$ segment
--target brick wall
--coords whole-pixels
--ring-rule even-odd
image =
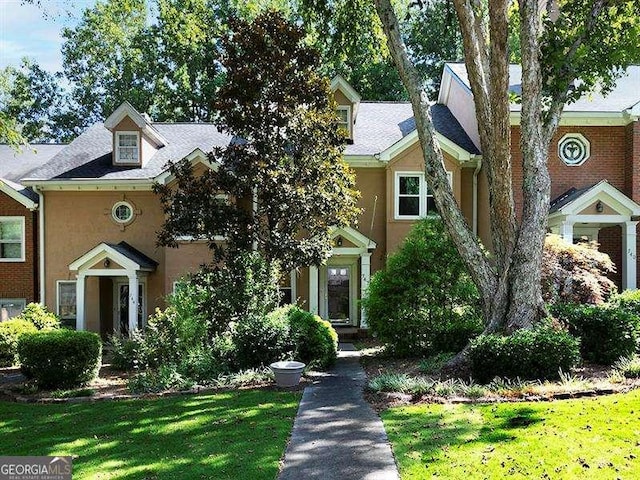
[[[0,216],[20,216],[25,218],[25,262],[0,262],[0,298],[24,298],[28,303],[38,300],[37,250],[37,212],[32,212],[21,204],[2,192],[0,192]]]
[[[551,178],[551,200],[573,187],[580,188],[605,180],[640,204],[640,122],[634,122],[626,126],[597,127],[573,126],[564,126],[559,128],[550,145],[548,166]],[[591,156],[582,166],[567,166],[558,158],[557,151],[558,142],[566,133],[580,133],[590,141]],[[600,229],[599,236],[600,250],[608,254],[616,265],[618,271],[610,277],[621,287],[622,252],[621,248],[621,227],[616,225]],[[513,162],[514,196],[519,216],[522,208],[522,157],[519,146],[520,136],[520,127],[512,127],[512,150]],[[638,285],[640,285],[640,268],[638,268]],[[639,235],[638,252],[640,252],[640,237]]]

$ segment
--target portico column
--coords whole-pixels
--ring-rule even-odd
[[[318,268],[315,266],[309,266],[309,311],[314,314],[318,314],[318,298],[319,294],[318,289],[319,285],[318,276]]]
[[[573,243],[573,237],[574,239],[573,230],[573,223],[571,222],[563,221],[560,225],[559,231],[559,235],[566,241],[569,243]]]
[[[636,227],[638,223],[637,221],[628,221],[623,223],[622,242],[622,264],[622,289],[636,289],[636,264],[637,260],[636,249]]]
[[[129,335],[131,336],[138,327],[138,294],[139,284],[137,274],[128,274],[129,284],[129,292],[128,315]]]
[[[369,285],[370,279],[370,265],[371,253],[367,252],[368,253],[362,253],[360,257],[361,265],[361,294],[360,298],[363,299],[365,296]],[[364,329],[368,328],[368,326],[365,309],[361,305],[360,327]]]
[[[82,331],[86,329],[85,320],[85,282],[86,276],[84,273],[80,273],[77,275],[76,288],[76,328],[78,331]]]

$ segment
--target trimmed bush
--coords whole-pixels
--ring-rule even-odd
[[[0,323],[0,367],[10,366],[18,363],[18,352],[17,348],[19,339],[23,334],[36,332],[37,330],[33,323],[22,319],[15,318]]]
[[[366,311],[371,333],[386,344],[387,349],[390,353],[401,356],[433,355],[440,352],[459,351],[478,331],[475,322],[469,322],[468,318],[480,318],[478,294],[454,245],[445,230],[443,223],[439,217],[428,217],[415,225],[397,252],[388,258],[386,267],[373,275],[367,294],[362,303]]]
[[[236,325],[233,334],[233,341],[236,347],[238,363],[241,369],[255,368],[268,365],[273,362],[290,358],[294,348],[290,333],[287,309],[279,308],[264,316],[256,316],[243,319]]]
[[[625,290],[619,294],[613,295],[610,300],[611,305],[617,308],[622,309],[640,318],[640,290]]]
[[[487,382],[496,377],[528,379],[558,379],[560,370],[567,372],[580,362],[579,340],[566,332],[553,329],[550,325],[546,324],[531,330],[519,330],[508,336],[494,335],[482,335],[470,342],[469,356],[473,377],[480,382]]]
[[[567,324],[571,334],[581,339],[581,353],[583,358],[591,362],[607,365],[611,365],[621,357],[628,357],[634,354],[637,350],[640,337],[640,319],[635,315],[624,309],[608,305],[591,305],[557,304],[550,307],[551,313],[561,321]]]
[[[304,362],[309,366],[321,368],[326,368],[330,366],[335,362],[337,355],[338,336],[335,330],[328,321],[323,320],[318,316],[294,306],[286,306],[278,310],[286,310],[290,325],[292,338],[295,345],[294,359]]]
[[[85,385],[97,376],[101,361],[102,345],[99,335],[90,332],[61,329],[60,330],[42,331],[21,336],[18,343],[18,353],[22,372],[27,378],[35,379],[39,387],[46,389],[73,388]]]
[[[37,303],[29,303],[17,318],[33,323],[38,330],[52,330],[60,328],[60,321],[58,317],[44,306]]]

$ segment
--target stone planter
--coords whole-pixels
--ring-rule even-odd
[[[281,361],[279,362],[275,362],[270,365],[271,370],[274,372],[276,384],[280,387],[293,387],[298,385],[303,371],[306,365],[303,363],[295,361]]]

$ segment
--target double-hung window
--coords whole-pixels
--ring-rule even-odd
[[[345,130],[347,137],[351,137],[350,125],[351,123],[351,106],[337,106],[337,114],[339,119],[338,124],[340,128]]]
[[[394,219],[412,220],[421,218],[429,214],[433,214],[437,212],[433,195],[426,183],[423,173],[417,172],[397,172],[395,176],[395,198]],[[450,184],[452,184],[452,172],[447,172]]]
[[[136,164],[140,163],[140,136],[138,132],[116,132],[116,159],[115,163],[130,164]]]
[[[19,315],[24,309],[26,305],[26,299],[10,299],[4,298],[0,300],[0,321],[4,321],[8,319]]]
[[[0,217],[0,262],[21,262],[25,261],[25,221],[24,217]]]

